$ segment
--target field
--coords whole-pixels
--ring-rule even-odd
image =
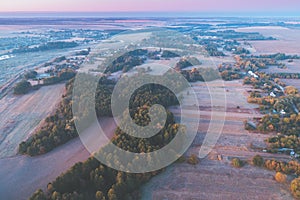
[[[250,41],[251,46],[252,45],[254,52],[252,53],[257,54],[269,54],[282,52],[288,54],[299,54],[300,44],[300,30],[290,29],[282,27],[252,27],[248,28],[240,28],[236,29],[236,31],[247,32],[258,32],[264,35],[265,36],[271,36],[277,39],[278,40],[272,41]]]
[[[194,83],[193,86],[198,95],[201,111],[200,121],[198,133],[192,145],[185,155],[198,154],[199,150],[209,126],[213,127],[217,126],[222,121],[211,121],[212,111],[210,110],[215,110],[214,115],[224,116],[222,110],[226,110],[224,126],[221,131],[221,135],[211,152],[195,166],[187,164],[174,164],[170,167],[165,172],[151,180],[143,189],[143,199],[210,199],[283,199],[281,200],[293,199],[290,194],[286,185],[279,185],[273,178],[274,172],[259,168],[247,165],[240,169],[233,168],[230,164],[230,160],[234,157],[238,157],[245,161],[249,161],[254,155],[259,154],[266,158],[275,158],[279,160],[289,160],[288,156],[264,153],[260,150],[255,150],[250,147],[265,148],[264,140],[269,136],[255,133],[250,133],[244,129],[243,121],[249,118],[258,117],[262,115],[256,110],[257,105],[248,104],[246,99],[247,95],[247,91],[252,88],[242,85],[241,81],[232,81],[223,83],[220,81],[214,81],[207,84],[211,92],[222,92],[226,91],[226,99],[217,99],[211,109],[210,94],[204,83]],[[191,110],[191,118],[194,117]],[[221,156],[222,160],[217,159]],[[220,107],[225,104],[225,107]]]
[[[64,83],[59,85],[47,86],[43,87],[36,91],[33,91],[28,94],[20,96],[9,94],[0,100],[0,157],[8,157],[16,155],[19,143],[29,137],[34,131],[37,126],[55,109],[57,105],[60,101],[65,89]]]
[[[300,92],[300,80],[298,79],[281,79],[282,83],[283,81],[288,87],[290,85],[296,87]]]
[[[18,199],[23,200],[28,199],[31,194],[38,188],[46,189],[47,184],[52,181],[63,172],[67,171],[71,167],[78,162],[82,162],[88,159],[91,154],[86,149],[79,138],[76,138],[68,143],[44,155],[35,157],[20,156],[16,156],[9,158],[0,159],[0,164],[1,168],[0,173],[0,195],[1,199]],[[108,137],[111,137],[116,126],[112,118],[100,118],[100,124],[104,132],[110,134]],[[95,123],[83,134],[94,134],[97,129],[97,123]],[[104,145],[104,144],[98,144],[98,147]],[[100,141],[104,141],[101,138]]]

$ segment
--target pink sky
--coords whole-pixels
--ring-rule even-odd
[[[287,12],[291,11],[300,13],[300,0],[1,0],[0,5],[0,11],[73,11],[193,11],[216,12],[244,12],[242,11],[251,12],[264,12],[262,11],[270,12],[274,12],[278,11]]]

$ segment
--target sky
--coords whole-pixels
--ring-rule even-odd
[[[284,13],[300,13],[300,0],[0,0],[0,12],[13,12],[18,11],[29,12],[33,11],[38,12],[46,11],[71,12],[100,12],[121,11],[125,12],[138,11],[153,11],[160,12],[164,11],[173,12],[227,12],[236,12],[240,13],[245,12],[254,12],[265,13],[271,12],[275,13],[279,12]]]

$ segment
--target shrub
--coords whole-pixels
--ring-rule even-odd
[[[24,94],[28,93],[31,89],[32,88],[31,84],[27,81],[23,80],[25,81],[22,81],[16,84],[16,86],[14,88],[14,94]]]
[[[192,155],[188,157],[187,162],[188,163],[192,165],[195,165],[199,163],[199,161],[198,157],[194,154],[192,154]]]
[[[287,176],[284,174],[280,172],[277,172],[275,175],[275,180],[280,183],[285,183],[286,182]]]
[[[243,161],[238,158],[233,158],[231,162],[232,166],[237,168],[241,168],[243,165],[244,164]]]
[[[257,155],[253,157],[252,160],[252,164],[255,166],[262,167],[264,164],[264,159],[259,155]]]

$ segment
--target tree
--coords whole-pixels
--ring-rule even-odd
[[[237,168],[241,168],[243,165],[243,161],[238,158],[233,158],[231,162],[232,166],[236,167]]]
[[[289,95],[299,94],[298,93],[298,89],[293,86],[289,86],[285,87],[285,93]]]
[[[52,193],[51,199],[53,200],[57,200],[61,199],[61,194],[55,191]]]
[[[29,200],[47,200],[46,196],[42,190],[40,189],[36,191],[32,196],[32,197],[29,198]]]
[[[285,183],[286,181],[287,176],[284,174],[280,172],[277,172],[275,175],[275,180],[280,183]]]
[[[117,200],[118,199],[116,193],[116,192],[112,187],[108,192],[108,194],[107,195],[109,200]]]
[[[300,198],[300,178],[298,178],[294,179],[291,183],[290,188],[292,193],[296,198]]]
[[[14,88],[14,94],[18,94],[17,95],[21,94],[25,94],[29,92],[32,88],[31,84],[27,81],[24,80],[16,84],[16,86]]]
[[[193,154],[187,159],[187,163],[194,165],[198,164],[199,162],[199,161],[198,157],[194,154]]]
[[[258,166],[259,167],[263,166],[264,162],[264,159],[259,155],[257,155],[252,158],[252,163],[254,166]]]
[[[32,70],[32,71],[27,72],[24,76],[26,80],[27,79],[32,79],[36,78],[36,77],[38,73],[37,72]]]
[[[95,196],[96,198],[96,200],[105,200],[105,196],[104,195],[101,191],[97,191]]]

